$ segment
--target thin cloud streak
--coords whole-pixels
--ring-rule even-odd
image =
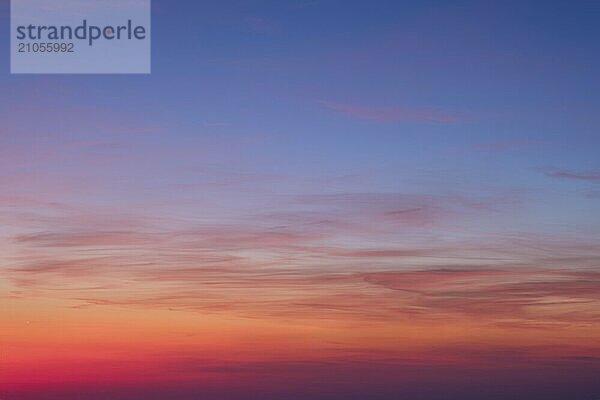
[[[560,179],[571,180],[575,180],[593,183],[600,183],[600,172],[586,172],[588,173],[570,171],[566,170],[549,170],[544,173],[547,177]]]
[[[416,109],[396,107],[381,108],[359,106],[355,105],[326,101],[324,104],[326,108],[354,119],[362,119],[382,123],[411,122],[455,123],[465,121],[464,117],[457,115],[445,113],[433,110],[423,109]]]

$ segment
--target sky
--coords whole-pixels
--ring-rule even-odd
[[[9,57],[0,57],[0,398],[14,400],[134,399],[442,399],[597,399],[600,392],[600,122],[599,4],[591,1],[362,1],[348,0],[232,1],[152,1],[152,73],[148,75],[9,75]],[[0,54],[9,54],[9,1],[0,0]]]

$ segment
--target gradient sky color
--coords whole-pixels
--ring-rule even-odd
[[[179,1],[153,0],[152,75],[9,75],[9,58],[0,61],[0,400],[199,399],[563,399],[598,400],[600,389],[600,100],[600,4],[584,1]],[[9,1],[0,0],[0,54],[9,54]]]

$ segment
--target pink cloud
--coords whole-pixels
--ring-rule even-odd
[[[323,103],[329,109],[343,114],[351,118],[362,119],[378,122],[386,123],[399,122],[425,122],[454,123],[465,120],[461,116],[442,112],[431,109],[416,109],[397,107],[390,107],[380,108],[359,106],[328,101]]]
[[[379,272],[363,274],[364,279],[370,283],[403,293],[416,293],[412,304],[422,312],[434,314],[440,313],[465,314],[493,320],[512,319],[516,327],[523,324],[528,327],[531,322],[561,322],[584,321],[597,317],[595,309],[600,303],[600,273],[593,271],[579,271],[539,269],[529,268],[465,269],[446,269],[394,272]],[[564,308],[569,310],[568,315],[563,312]]]
[[[102,232],[72,232],[50,233],[40,233],[18,236],[15,240],[20,243],[33,243],[38,246],[47,247],[80,247],[115,246],[154,245],[158,244],[160,238],[157,234],[153,234],[125,231],[106,231]]]
[[[513,140],[508,140],[489,143],[484,143],[473,146],[474,150],[489,151],[498,151],[511,150],[528,149],[540,146],[545,143],[540,141],[535,140],[523,139],[515,139]]]
[[[565,170],[549,170],[545,172],[546,176],[554,178],[563,179],[584,181],[594,183],[600,183],[600,172],[588,172],[586,173],[569,171]]]

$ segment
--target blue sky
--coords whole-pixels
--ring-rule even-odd
[[[380,2],[368,7],[362,2],[229,2],[172,7],[155,0],[153,6],[153,74],[149,76],[2,76],[4,117],[10,119],[11,109],[28,109],[46,123],[32,123],[31,131],[44,131],[50,139],[69,135],[153,147],[230,145],[239,152],[233,165],[226,155],[210,162],[226,164],[234,170],[267,175],[275,172],[308,176],[369,175],[362,182],[365,191],[386,192],[429,190],[426,186],[449,180],[470,192],[534,191],[544,198],[548,214],[570,214],[579,221],[595,207],[584,196],[596,186],[594,181],[548,178],[553,170],[582,175],[597,174],[598,118],[594,111],[598,103],[598,54],[595,23],[600,9],[592,3],[534,2]],[[167,132],[143,137],[112,134],[95,125],[85,133],[73,132],[86,125],[85,120],[70,128],[58,111],[77,113],[84,110],[100,119],[107,115],[130,129]],[[435,120],[449,116],[456,119],[451,122]],[[164,180],[176,179],[165,170]],[[18,123],[20,130],[29,129],[26,123]]]

